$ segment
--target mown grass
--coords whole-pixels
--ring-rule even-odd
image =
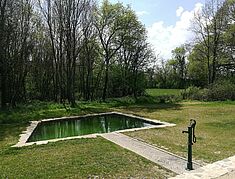
[[[0,159],[1,163],[0,168],[0,178],[57,178],[121,178],[129,178],[133,177],[138,178],[143,178],[147,177],[152,178],[160,178],[174,176],[174,174],[159,167],[141,157],[114,144],[102,138],[95,139],[84,139],[67,141],[54,143],[50,143],[46,145],[38,146],[32,146],[19,149],[11,148],[1,150]]]
[[[164,178],[175,175],[175,174],[162,168],[151,162],[102,138],[90,139],[83,139],[52,143],[41,146],[33,146],[21,148],[10,148],[19,140],[19,134],[26,128],[28,120],[37,120],[45,118],[75,115],[80,115],[88,113],[93,113],[109,111],[118,106],[125,106],[129,105],[129,100],[120,99],[118,100],[112,100],[107,103],[100,103],[96,102],[90,103],[80,102],[79,107],[67,110],[60,104],[46,103],[34,103],[22,106],[16,109],[9,111],[1,111],[0,118],[2,120],[2,124],[0,124],[0,159],[1,163],[0,168],[0,178],[97,178],[132,178]]]
[[[147,94],[153,97],[161,96],[172,95],[180,95],[180,89],[147,89],[146,92]]]
[[[182,156],[186,157],[187,153],[187,138],[186,134],[182,134],[182,130],[187,129],[190,117],[197,120],[196,132],[197,142],[193,147],[193,153],[194,159],[206,162],[213,162],[231,156],[235,154],[235,102],[228,101],[222,102],[205,102],[193,101],[174,103],[167,103],[161,104],[152,102],[150,98],[141,98],[136,101],[131,98],[112,99],[105,102],[78,102],[78,107],[65,109],[63,105],[51,103],[35,102],[21,106],[14,110],[0,111],[0,178],[85,178],[97,176],[107,178],[128,178],[132,177],[141,178],[147,177],[152,178],[161,178],[174,175],[174,174],[163,169],[135,154],[105,140],[101,138],[91,139],[83,139],[53,143],[42,146],[34,146],[17,149],[10,148],[18,141],[18,136],[26,127],[29,120],[37,120],[47,118],[111,111],[120,111],[163,121],[171,122],[177,124],[175,127],[160,129],[154,129],[127,133],[128,136],[134,137]]]
[[[3,110],[0,111],[0,124],[23,123],[25,123],[32,120],[37,120],[56,117],[70,116],[79,115],[90,113],[97,113],[109,111],[109,109],[114,107],[117,106],[126,106],[134,103],[134,100],[130,98],[123,98],[125,99],[120,99],[110,100],[106,102],[82,102],[78,101],[77,103],[77,107],[71,109],[68,105],[66,108],[61,104],[54,103],[50,102],[42,102],[36,101],[29,103],[25,105],[21,105],[16,108],[13,109]]]
[[[128,108],[128,112],[142,116],[160,120],[177,124],[175,127],[162,129],[154,129],[134,132],[126,133],[130,136],[144,141],[185,157],[187,156],[187,135],[182,133],[183,130],[187,130],[187,127],[191,118],[196,119],[197,123],[196,128],[197,143],[193,145],[193,155],[195,160],[200,160],[206,162],[212,162],[226,158],[235,154],[235,106],[235,102],[182,102],[174,106],[166,104],[164,108],[162,105],[133,106]],[[126,108],[119,110],[125,112]]]

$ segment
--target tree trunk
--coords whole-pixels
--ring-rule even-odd
[[[6,79],[5,70],[2,69],[1,76],[1,106],[2,108],[6,108],[7,98],[7,97],[6,90],[7,92],[6,88],[7,84],[6,86]]]
[[[105,78],[103,91],[102,100],[105,101],[107,96],[108,81],[108,76],[109,78],[108,74],[109,76],[109,60],[106,61],[105,74]]]

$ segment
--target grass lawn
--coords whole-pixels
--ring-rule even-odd
[[[155,178],[164,178],[176,175],[172,172],[168,171],[134,153],[120,147],[100,137],[93,139],[82,139],[51,143],[46,145],[25,147],[23,148],[10,148],[18,141],[20,133],[25,129],[28,124],[27,121],[48,117],[60,116],[79,115],[93,112],[102,112],[110,110],[108,106],[113,107],[117,105],[117,101],[110,103],[92,103],[94,104],[85,103],[81,104],[79,108],[73,109],[66,111],[62,106],[54,104],[39,104],[36,108],[34,104],[10,111],[2,111],[0,114],[0,119],[4,124],[0,124],[0,178],[90,178],[94,178],[98,176],[100,178]],[[10,124],[6,124],[8,122],[12,122]]]
[[[193,153],[194,159],[206,162],[212,162],[223,159],[230,156],[235,155],[235,102],[183,102],[175,105],[169,104],[143,105],[120,109],[120,111],[127,112],[150,118],[169,122],[177,124],[175,127],[162,129],[153,129],[126,133],[130,136],[139,139],[167,150],[182,156],[186,157],[187,153],[187,134],[182,134],[182,130],[186,130],[189,123],[189,119],[193,118],[197,120],[196,131],[197,143],[193,145]]]
[[[146,92],[147,94],[154,97],[168,95],[179,95],[180,93],[180,89],[147,89]]]
[[[58,104],[37,102],[9,111],[0,111],[0,178],[85,178],[97,176],[107,178],[126,178],[130,177],[141,178],[162,178],[175,175],[169,172],[137,155],[114,144],[102,138],[90,139],[82,139],[58,142],[40,146],[33,146],[16,149],[10,147],[18,141],[19,135],[26,127],[29,120],[37,120],[45,118],[85,114],[109,111],[120,111],[126,113],[130,113],[154,119],[170,122],[177,124],[175,127],[160,129],[154,129],[127,133],[127,135],[137,138],[182,156],[186,156],[187,148],[187,135],[181,132],[187,128],[190,117],[197,120],[196,132],[197,142],[193,147],[194,159],[206,162],[213,162],[231,156],[235,154],[235,102],[182,102],[175,104],[135,104],[129,99],[123,100],[113,100],[107,103],[79,103],[79,107],[67,110]]]
[[[1,163],[0,168],[0,178],[80,178],[94,178],[97,176],[100,178],[128,178],[132,177],[139,178],[162,178],[172,176],[176,175],[175,174],[166,170],[143,158],[106,140],[100,137],[93,139],[84,139],[74,140],[52,143],[46,145],[25,147],[17,149],[15,148],[10,148],[11,145],[17,142],[19,133],[25,128],[21,125],[1,125],[0,140],[0,159]]]

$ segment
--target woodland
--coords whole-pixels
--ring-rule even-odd
[[[155,53],[148,41],[146,27],[139,21],[135,12],[131,8],[120,3],[113,4],[106,0],[100,4],[94,0],[0,0],[0,78],[1,108],[15,107],[19,104],[34,100],[54,102],[76,106],[78,100],[87,101],[100,100],[104,101],[108,98],[131,96],[135,98],[145,94],[145,88],[172,88],[185,89],[192,86],[209,89],[218,84],[227,84],[228,88],[223,91],[229,91],[234,87],[235,59],[235,0],[222,1],[214,0],[207,1],[201,11],[196,13],[190,29],[195,38],[190,42],[178,47],[172,51],[172,59],[163,59]]]

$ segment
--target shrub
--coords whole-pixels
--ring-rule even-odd
[[[211,85],[210,85],[208,89],[201,89],[197,87],[192,86],[186,89],[181,91],[181,95],[183,99],[196,100],[215,101],[216,101],[235,100],[235,84],[229,81],[221,81]]]
[[[199,100],[200,98],[200,88],[193,86],[191,86],[186,89],[180,91],[180,93],[183,99],[188,99],[192,100],[197,99]]]
[[[235,84],[229,81],[223,81],[219,82],[210,86],[207,94],[208,100],[215,101],[233,100],[235,100]]]
[[[114,107],[123,106],[127,106],[135,103],[135,101],[133,97],[127,96],[126,97],[116,98],[111,98],[106,101],[112,104],[111,106]]]

